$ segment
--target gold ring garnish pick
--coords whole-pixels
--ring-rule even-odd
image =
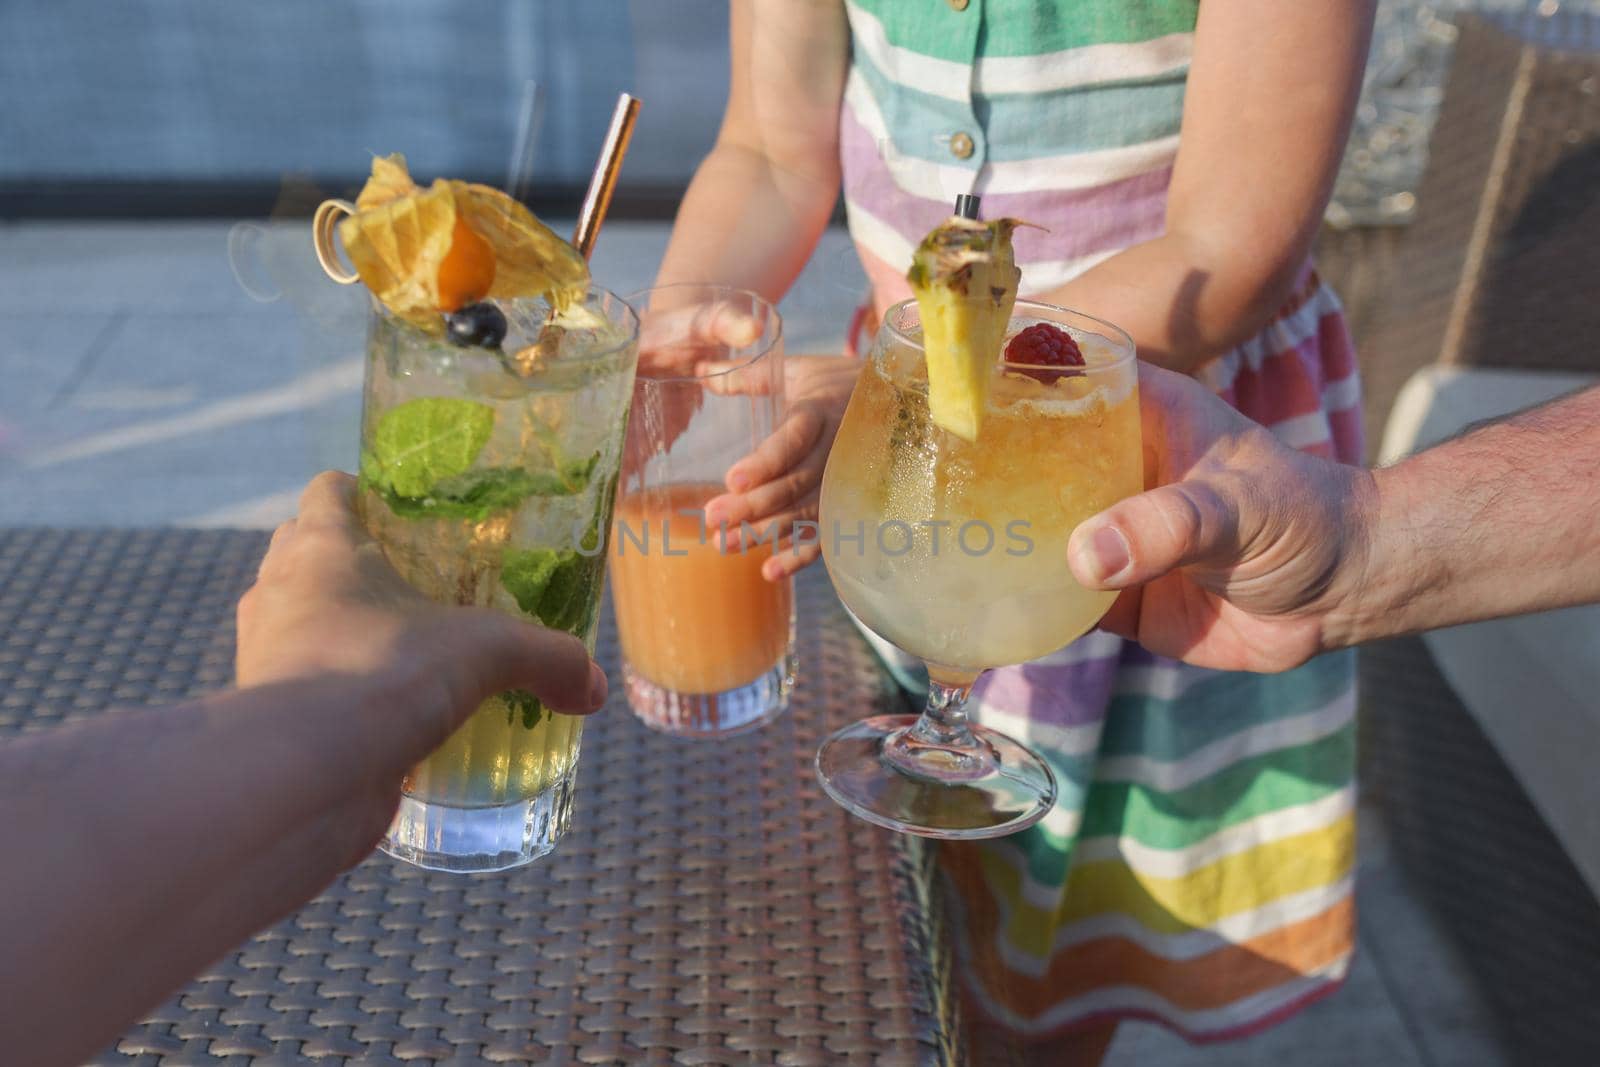
[[[319,205],[312,219],[314,248],[319,263],[327,275],[338,284],[345,285],[354,284],[360,280],[359,274],[346,268],[341,261],[335,246],[335,228],[345,215],[355,215],[355,206],[347,201],[339,199],[328,199]]]

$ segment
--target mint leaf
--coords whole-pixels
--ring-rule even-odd
[[[382,467],[373,451],[366,447],[361,447],[359,463],[359,476],[360,486],[363,490],[370,489],[381,493],[386,491],[386,484],[383,477]]]
[[[496,512],[514,509],[530,496],[563,494],[565,490],[558,478],[550,472],[534,473],[515,468],[492,468],[468,473],[439,482],[426,496],[419,498],[387,495],[391,510],[402,517],[458,518],[479,523]]]
[[[568,494],[576,494],[587,486],[600,457],[598,450],[584,460],[569,460],[559,464],[560,480],[566,485]]]
[[[420,496],[404,495],[385,487],[374,456],[369,464],[369,453],[362,456],[362,479],[364,484],[376,485],[395,515],[407,518],[457,518],[480,522],[497,512],[514,509],[529,497],[574,495],[586,488],[599,457],[598,451],[584,460],[566,461],[557,470],[529,470],[521,468],[503,467],[472,470],[442,479]]]
[[[370,453],[373,463],[372,481],[400,497],[424,497],[437,483],[467,472],[492,434],[495,416],[492,406],[459,398],[429,397],[408,401],[391,408],[380,417],[372,437]]]
[[[584,489],[599,458],[597,451],[585,460],[564,462],[557,470],[532,470],[514,467],[491,468],[473,471],[445,479],[434,485],[428,496],[432,499],[472,509],[484,508],[490,511],[513,508],[529,497],[574,495]]]
[[[500,581],[524,613],[547,627],[586,637],[597,603],[604,562],[600,555],[586,557],[573,549],[508,549],[503,557]]]
[[[577,557],[577,553],[572,549],[562,550],[539,549],[523,550],[510,549],[506,552],[502,563],[501,583],[516,601],[522,612],[548,626],[553,625],[540,614],[541,605],[557,571]]]
[[[598,596],[598,582],[593,582],[591,572],[595,567],[597,560],[583,557],[571,549],[563,551],[561,560],[550,577],[539,603],[537,615],[546,626],[584,637],[592,603]]]
[[[503,556],[500,580],[524,614],[546,626],[584,638],[590,630],[598,605],[603,569],[603,556],[586,557],[571,549],[508,549]],[[520,713],[524,727],[531,729],[539,720],[543,707],[536,697],[522,690],[512,690],[501,695],[508,705],[508,724]]]
[[[519,715],[524,729],[531,729],[537,725],[545,710],[540,700],[530,692],[521,689],[507,690],[500,695],[507,705],[507,723],[513,723]]]

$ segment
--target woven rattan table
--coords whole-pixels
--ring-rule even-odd
[[[188,986],[100,1058],[104,1063],[444,1063],[929,1064],[958,1060],[957,1015],[926,866],[910,843],[849,817],[822,796],[811,773],[812,753],[824,733],[895,699],[816,568],[799,584],[801,677],[789,715],[753,735],[715,743],[682,742],[644,729],[617,700],[586,728],[575,827],[553,856],[515,873],[480,876],[436,875],[375,855],[288,919],[260,934]],[[0,531],[0,737],[102,712],[108,706],[171,702],[230,683],[233,603],[253,576],[266,536],[251,532],[178,530]],[[613,671],[618,653],[608,618],[599,657]]]

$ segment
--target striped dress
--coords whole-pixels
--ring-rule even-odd
[[[1157,1020],[1200,1041],[1249,1033],[1336,987],[1348,968],[1354,937],[1354,661],[1351,654],[1329,655],[1283,675],[1263,676],[1189,668],[1110,635],[1094,632],[1046,660],[988,672],[974,693],[978,719],[1029,742],[1050,760],[1061,786],[1060,802],[1036,828],[998,841],[940,847],[940,862],[952,890],[964,984],[978,1012],[1014,1031],[1043,1036],[1087,1023],[1133,1017]],[[1015,237],[1024,295],[1051,289],[1126,247],[1161,234],[1195,28],[1197,0],[856,0],[847,4],[854,50],[840,129],[848,218],[879,312],[910,294],[902,278],[917,240],[944,217],[957,193],[979,193],[986,217],[1017,216],[1042,225]],[[1290,300],[1257,337],[1204,367],[1199,376],[1235,406],[1298,448],[1352,462],[1361,459],[1359,380],[1340,306],[1307,265]],[[899,670],[894,649],[875,644]]]

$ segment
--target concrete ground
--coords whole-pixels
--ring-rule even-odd
[[[0,223],[0,525],[269,527],[292,513],[299,487],[320,468],[354,466],[361,377],[362,295],[327,282],[312,258],[305,223],[265,225],[199,222],[102,224]],[[1120,1031],[1107,1063],[1169,1067],[1369,1064],[1393,1067],[1502,1065],[1487,1011],[1439,929],[1391,862],[1379,821],[1368,816],[1362,828],[1360,949],[1347,987],[1286,1023],[1244,1043],[1192,1047],[1155,1026],[1131,1023]],[[788,352],[838,351],[861,278],[842,233],[830,232],[784,307]],[[665,225],[617,222],[604,229],[593,263],[597,280],[621,294],[649,284],[666,242]]]

